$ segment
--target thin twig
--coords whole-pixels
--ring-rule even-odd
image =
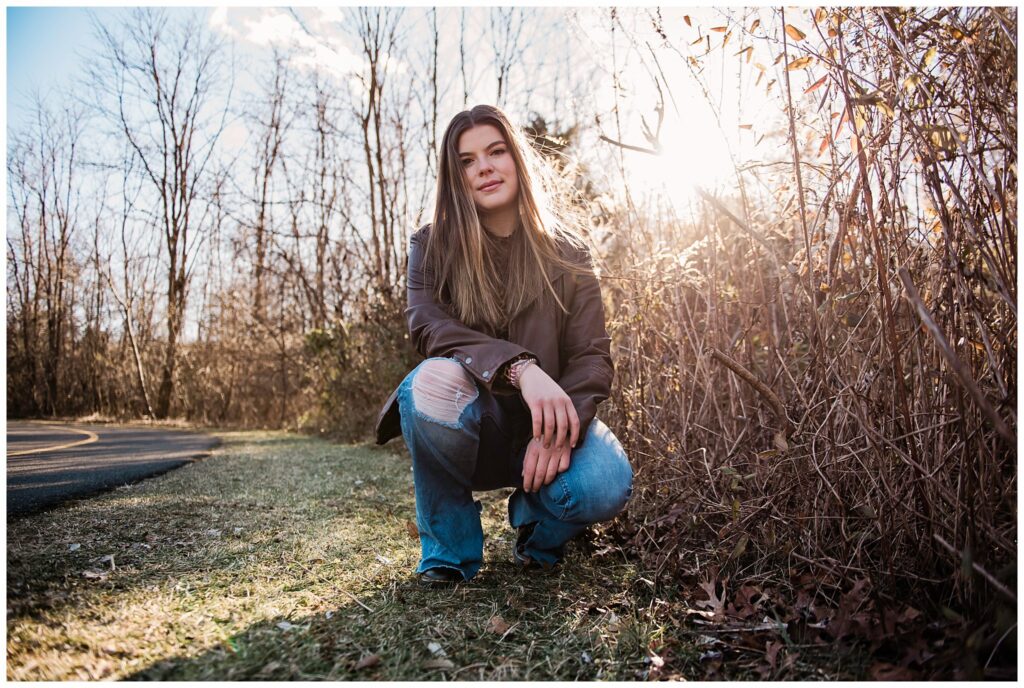
[[[1000,435],[1013,446],[1016,446],[1016,436],[997,413],[975,382],[969,371],[953,350],[949,342],[934,320],[928,307],[924,304],[905,267],[899,269],[899,276],[904,286],[908,300],[914,305],[923,323],[938,345],[940,352],[983,412],[993,424]]]
[[[971,563],[972,569],[978,573],[987,581],[999,592],[1015,604],[1017,600],[1016,595],[999,581],[979,564],[972,560]],[[962,553],[958,551],[937,533],[932,535],[938,543],[951,553],[962,558]]]
[[[714,348],[710,348],[710,354],[717,360],[731,370],[755,389],[771,406],[777,418],[784,425],[784,432],[788,435],[792,433],[794,426],[788,417],[781,401],[775,393],[738,362]]]

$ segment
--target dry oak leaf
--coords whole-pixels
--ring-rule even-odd
[[[802,31],[795,27],[789,24],[786,24],[785,27],[786,34],[791,38],[796,41],[800,41],[805,39],[806,35]]]
[[[424,662],[422,666],[425,669],[451,669],[455,667],[454,663],[447,659],[432,659]]]
[[[507,632],[510,626],[500,615],[493,615],[488,621],[486,625],[486,631],[500,635],[502,635]]]
[[[371,654],[362,657],[356,664],[354,668],[355,670],[359,670],[375,666],[380,663],[381,657],[377,654]]]
[[[700,582],[699,586],[708,594],[709,599],[697,602],[696,606],[711,609],[716,616],[723,615],[725,606],[724,601],[725,591],[724,593],[725,584],[723,580],[723,594],[720,598],[716,592],[717,583],[713,580]]]

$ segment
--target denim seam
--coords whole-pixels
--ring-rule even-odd
[[[572,496],[569,490],[567,482],[561,474],[557,474],[557,478],[563,490],[563,493],[566,498],[561,513],[558,517],[558,521],[564,521],[566,516],[568,513],[572,499]]]

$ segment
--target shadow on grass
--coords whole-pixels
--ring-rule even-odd
[[[632,565],[595,555],[585,542],[575,546],[561,571],[549,577],[524,576],[506,563],[514,535],[505,522],[504,491],[482,493],[486,565],[475,580],[448,590],[426,590],[412,576],[420,550],[408,529],[415,517],[409,461],[399,454],[301,437],[225,433],[223,445],[211,459],[80,504],[8,523],[8,679],[25,680],[81,678],[184,679],[518,679],[634,678],[644,670],[647,647],[660,633],[638,591]]]
[[[485,572],[474,581],[447,590],[425,590],[409,576],[360,601],[371,611],[351,601],[325,612],[297,618],[282,616],[256,624],[199,653],[164,659],[125,678],[132,680],[250,680],[273,679],[304,680],[427,680],[432,679],[511,680],[635,679],[644,668],[645,649],[654,628],[638,628],[602,604],[628,590],[586,575],[544,579],[518,577],[508,564],[508,570]],[[620,613],[630,618],[630,611],[619,608]],[[620,628],[609,627],[617,617]]]

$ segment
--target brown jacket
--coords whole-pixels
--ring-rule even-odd
[[[418,352],[426,358],[447,357],[456,359],[479,385],[495,394],[518,394],[518,390],[496,381],[506,363],[524,352],[536,356],[542,369],[561,386],[572,401],[580,421],[580,446],[600,402],[608,398],[614,372],[600,289],[589,254],[566,247],[563,255],[588,270],[581,276],[556,268],[551,271],[552,284],[569,313],[564,313],[550,297],[536,297],[509,325],[509,340],[497,339],[470,328],[451,316],[433,297],[434,275],[426,266],[424,259],[430,225],[426,225],[411,236],[408,258],[408,307],[405,312],[412,341]],[[375,430],[377,444],[383,444],[401,433],[396,387],[378,414]]]

